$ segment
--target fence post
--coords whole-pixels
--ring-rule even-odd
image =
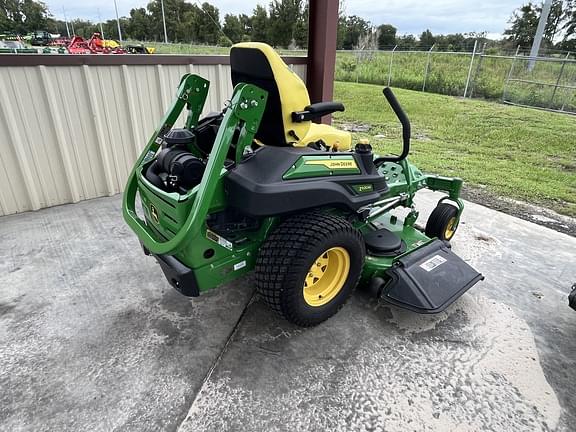
[[[428,52],[426,65],[424,77],[422,90],[424,93],[425,89],[427,78],[429,71],[430,60],[432,51],[434,49],[435,45],[434,43]]]
[[[389,65],[388,82],[388,87],[390,86],[391,82],[391,76],[392,68],[394,53],[398,45],[395,45],[395,46],[392,51]]]
[[[356,63],[356,83],[360,82],[359,81],[359,72],[360,58],[360,54],[356,52],[355,51]]]
[[[549,107],[551,109],[553,109],[553,102],[564,71],[566,63],[569,57],[570,53],[569,51],[568,53],[564,60],[560,69],[556,83],[550,100]]]
[[[476,89],[476,82],[479,74],[481,70],[482,63],[485,55],[485,51],[487,44],[488,43],[484,43],[481,49],[481,50],[477,67],[472,78],[472,84],[471,86],[469,98],[472,98],[474,93]]]
[[[506,102],[506,93],[509,81],[511,78],[516,60],[518,56],[520,48],[520,45],[518,45],[514,56],[511,65],[510,69],[504,84],[502,98],[502,102]]]
[[[474,46],[469,67],[466,83],[463,97],[466,98],[467,93],[471,77],[472,69],[478,43],[478,40],[475,40]]]

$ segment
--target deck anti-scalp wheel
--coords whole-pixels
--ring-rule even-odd
[[[450,241],[453,237],[458,226],[458,209],[453,205],[446,203],[440,203],[432,212],[426,224],[425,233],[428,237],[435,237],[444,241]]]
[[[281,223],[269,236],[262,246],[257,260],[255,272],[256,284],[258,291],[269,306],[289,321],[302,326],[312,326],[320,323],[335,314],[351,295],[357,284],[361,273],[365,255],[365,247],[361,233],[343,218],[319,213],[308,213],[290,217]]]

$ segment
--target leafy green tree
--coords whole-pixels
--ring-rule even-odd
[[[273,0],[269,6],[269,15],[268,38],[269,43],[275,46],[288,47],[294,38],[296,24],[301,14],[301,8],[302,0]]]
[[[560,0],[553,0],[544,33],[544,37],[547,41],[549,45],[553,45],[555,37],[560,29],[562,20],[565,18],[565,3],[567,7],[567,2]],[[542,11],[542,7],[539,7],[540,15]]]
[[[22,14],[24,17],[24,24],[26,28],[26,31],[32,31],[46,28],[48,14],[48,10],[46,5],[42,2],[30,0],[25,0],[21,2],[20,1]]]
[[[436,39],[433,35],[429,29],[428,29],[421,33],[421,34],[419,38],[419,47],[421,48],[425,48],[429,49],[433,45],[436,43]]]
[[[232,42],[228,37],[222,34],[221,34],[218,39],[218,46],[225,47],[231,47],[233,43]]]
[[[360,38],[368,33],[370,29],[370,25],[368,21],[367,21],[362,18],[355,15],[350,15],[352,16],[345,17],[342,22],[344,26],[343,30],[342,49],[350,50],[355,48],[358,44]]]
[[[251,19],[252,29],[252,33],[251,37],[253,41],[263,42],[267,40],[269,24],[269,19],[268,14],[266,9],[260,5],[257,5],[253,12]]]
[[[7,1],[5,0],[0,0],[0,32],[7,32],[12,31],[12,21],[10,17],[8,15],[8,11],[6,5]]]
[[[294,40],[297,46],[304,49],[308,47],[308,34],[309,22],[308,24],[309,16],[309,7],[307,1],[296,24],[294,31]]]
[[[116,19],[106,20],[102,25],[104,32],[105,38],[108,39],[119,40],[118,26]],[[125,17],[120,17],[120,24],[122,32],[123,39],[126,39],[130,37],[130,35],[126,33],[126,30],[129,26],[129,19]]]
[[[67,36],[66,24],[65,21],[61,20],[54,19],[53,17],[48,17],[46,23],[46,30],[50,32],[55,34],[59,34],[63,36]]]
[[[237,43],[241,41],[244,34],[244,29],[237,15],[226,14],[224,18],[224,24],[222,30],[225,35],[229,38],[232,43]]]
[[[464,35],[460,33],[455,34],[439,35],[435,36],[435,49],[439,51],[454,51],[458,52],[462,51],[466,51],[468,47],[467,39]]]
[[[416,39],[413,35],[405,35],[397,38],[397,41],[398,49],[403,50],[413,50],[417,47],[418,43]]]
[[[26,0],[0,0],[0,30],[8,32],[13,32],[19,34],[23,34],[37,30],[43,30],[47,27],[49,13],[46,5],[42,1]]]
[[[238,17],[242,30],[243,38],[244,40],[247,36],[249,40],[252,34],[252,18],[245,14],[240,14]]]
[[[130,11],[130,18],[128,24],[125,29],[128,36],[133,39],[144,41],[151,39],[150,34],[150,29],[153,25],[152,18],[148,13],[148,11],[144,8],[135,8]]]
[[[204,1],[200,9],[203,15],[202,19],[199,20],[197,24],[197,41],[201,43],[210,44],[216,44],[221,34],[222,34],[219,25],[219,12],[218,8]]]
[[[92,34],[99,31],[98,27],[90,21],[78,19],[74,19],[69,22],[72,33],[72,28],[75,35],[80,36],[86,39],[91,38]],[[106,38],[108,36],[105,34]]]
[[[378,49],[382,50],[396,46],[396,36],[397,28],[389,24],[384,24],[377,27],[378,34]]]
[[[505,30],[504,33],[508,41],[520,46],[527,47],[531,46],[534,40],[534,36],[538,25],[539,15],[537,8],[533,3],[530,2],[514,12],[510,20],[511,27]]]
[[[562,30],[564,30],[564,37],[561,43],[562,49],[572,50],[576,49],[576,0],[568,0],[565,5],[564,11],[562,19]]]

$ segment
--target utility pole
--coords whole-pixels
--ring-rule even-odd
[[[552,4],[552,0],[545,0],[542,10],[531,51],[530,54],[531,59],[529,61],[528,66],[528,70],[532,71],[534,67],[536,62],[535,58],[538,57],[540,47],[543,36]]]
[[[165,16],[164,2],[165,1],[161,0],[161,9],[162,13],[163,25],[165,41],[166,45],[168,42],[167,32]]]
[[[103,30],[102,22],[99,7],[97,10],[98,14],[98,18],[99,22],[100,32],[102,40],[106,39],[105,38]]]
[[[66,25],[66,27],[68,39],[70,39],[70,31],[68,22],[64,6],[63,8],[62,8]]]
[[[119,18],[118,10],[117,6],[117,2],[118,1],[114,0],[115,9],[117,21],[117,26],[118,28],[119,40],[121,44],[123,42],[122,37],[121,28]]]

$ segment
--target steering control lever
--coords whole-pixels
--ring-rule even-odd
[[[410,143],[411,129],[410,122],[390,87],[384,87],[383,93],[389,104],[399,120],[402,126],[403,147],[402,152],[399,156],[390,156],[380,157],[374,160],[374,165],[379,166],[386,162],[398,162],[404,159],[408,156],[410,148]]]

